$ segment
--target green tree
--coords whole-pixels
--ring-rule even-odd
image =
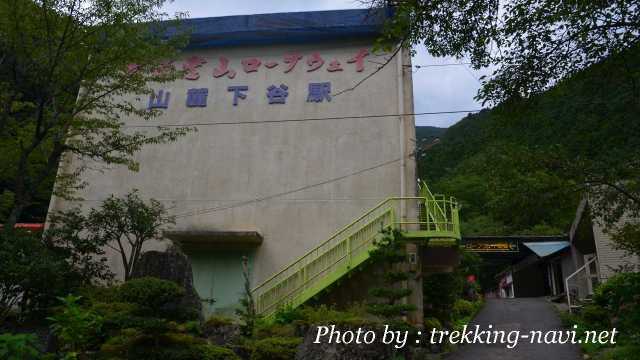
[[[620,231],[625,238],[614,236],[615,242],[624,242],[623,248],[633,250],[633,244],[638,244],[638,236],[633,236],[633,225],[619,223],[623,216],[638,217],[640,190],[640,162],[637,150],[640,145],[640,122],[636,120],[640,107],[640,46],[636,45],[562,81],[545,93],[522,100],[505,101],[494,108],[467,117],[448,129],[441,139],[441,143],[429,150],[426,157],[419,160],[418,167],[421,178],[428,179],[436,190],[457,196],[463,204],[461,212],[462,229],[465,234],[477,233],[484,234],[517,232],[523,234],[546,234],[566,231],[573,218],[578,198],[588,195],[593,214],[614,235]]]
[[[404,248],[406,244],[402,240],[402,236],[399,230],[386,229],[382,229],[380,239],[376,240],[376,248],[370,252],[370,262],[376,264],[380,264],[384,272],[382,280],[380,285],[370,289],[369,294],[377,300],[368,303],[368,311],[373,314],[397,323],[409,311],[415,310],[415,306],[411,304],[405,304],[400,301],[411,294],[412,290],[402,286],[403,283],[408,280],[411,274],[402,268],[402,264],[406,262],[406,252]]]
[[[14,224],[42,192],[48,193],[60,161],[68,153],[101,163],[124,165],[135,171],[138,167],[133,155],[146,145],[174,141],[190,130],[185,128],[170,129],[158,127],[145,132],[124,128],[123,117],[138,117],[142,122],[158,116],[157,111],[147,109],[142,98],[152,94],[150,84],[174,80],[181,73],[162,62],[174,58],[186,38],[176,22],[160,22],[169,18],[160,11],[164,0],[101,0],[88,2],[79,0],[2,0],[0,4],[0,172],[2,176],[2,211],[6,212],[5,230],[11,230]],[[70,173],[59,173],[54,192],[61,196],[69,196],[74,188],[82,185],[77,177],[85,168],[79,168]],[[166,37],[168,26],[172,26],[176,36]],[[139,94],[141,99],[127,98],[125,94]]]
[[[640,15],[637,2],[633,0],[591,1],[539,0],[510,0],[501,2],[497,0],[433,0],[401,1],[373,0],[368,2],[373,6],[391,5],[394,9],[394,15],[386,24],[384,33],[380,40],[381,44],[396,44],[400,41],[407,45],[423,43],[430,54],[440,56],[468,57],[476,69],[492,65],[495,69],[490,78],[484,81],[478,97],[486,101],[498,102],[516,97],[525,97],[543,92],[562,80],[608,57],[631,47],[637,43],[640,36]]]
[[[88,243],[77,237],[63,237],[61,242],[57,236],[61,234],[56,229],[49,234],[30,233],[22,231],[0,233],[0,263],[2,267],[0,273],[0,321],[6,317],[13,307],[17,306],[20,311],[21,317],[37,314],[53,304],[56,296],[66,295],[70,291],[105,280],[109,280],[112,276],[106,264],[106,260],[97,244]]]
[[[76,208],[54,214],[52,218],[55,222],[54,229],[59,239],[77,239],[76,243],[82,246],[99,247],[108,247],[120,255],[124,269],[124,281],[129,280],[134,272],[138,261],[143,253],[143,246],[150,241],[163,239],[162,232],[167,225],[175,223],[175,217],[167,214],[165,206],[155,199],[151,199],[147,202],[140,197],[136,189],[120,198],[113,195],[103,201],[99,207],[90,209],[86,215],[82,214],[80,209]],[[97,254],[105,254],[102,250],[96,249]]]

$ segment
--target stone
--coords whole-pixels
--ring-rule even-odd
[[[224,346],[229,345],[235,342],[234,340],[238,339],[241,334],[239,325],[231,323],[232,324],[223,324],[215,326],[205,326],[203,329],[203,336],[211,343],[217,345]]]
[[[174,282],[184,288],[185,294],[178,304],[173,304],[184,319],[189,320],[196,319],[203,320],[202,309],[202,304],[199,296],[193,285],[193,273],[191,264],[188,258],[182,253],[172,248],[165,252],[155,251],[147,251],[140,257],[131,278],[153,277]]]

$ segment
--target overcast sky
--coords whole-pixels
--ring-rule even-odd
[[[483,73],[470,69],[467,65],[456,66],[428,67],[414,70],[413,78],[414,88],[415,112],[427,112],[469,110],[481,108],[481,104],[473,99],[479,87],[479,78]],[[187,12],[190,18],[284,12],[344,9],[362,7],[360,1],[348,0],[234,0],[227,1],[215,0],[178,0],[165,6],[166,11],[171,14],[178,12]],[[443,127],[448,127],[462,118],[466,114],[449,114],[445,115],[416,116],[416,124]],[[413,65],[446,64],[464,62],[459,60],[442,58],[432,58],[426,51],[423,46],[418,46],[416,55],[413,59]]]

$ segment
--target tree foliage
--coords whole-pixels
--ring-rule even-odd
[[[380,40],[383,44],[394,44],[401,41],[407,44],[423,43],[431,55],[438,56],[468,57],[476,69],[491,66],[495,69],[491,77],[485,80],[477,98],[496,103],[509,99],[529,96],[543,92],[560,81],[612,55],[617,54],[637,44],[640,34],[640,18],[639,3],[635,0],[589,1],[541,0],[431,0],[401,1],[371,0],[373,6],[391,5],[394,9],[394,15],[386,25],[384,35]]]
[[[98,245],[88,243],[76,237],[65,238],[62,242],[57,241],[54,235],[44,235],[18,231],[10,233],[0,233],[0,263],[2,267],[0,274],[0,320],[7,316],[13,307],[17,307],[21,316],[36,315],[54,303],[56,296],[62,296],[82,287],[94,284],[99,281],[109,280],[112,276],[101,253]]]
[[[162,232],[167,225],[175,223],[175,217],[167,214],[165,206],[155,199],[151,199],[147,202],[140,197],[136,189],[120,198],[113,195],[103,201],[99,207],[90,209],[85,216],[78,207],[53,214],[51,218],[52,223],[50,233],[54,234],[59,241],[72,239],[80,246],[99,247],[93,250],[100,254],[105,254],[101,247],[108,247],[120,255],[124,271],[124,281],[129,280],[135,270],[136,265],[143,253],[143,246],[152,240],[163,240]]]
[[[588,194],[594,215],[610,227],[616,227],[623,215],[631,217],[638,216],[640,189],[638,185],[640,170],[637,150],[640,146],[640,122],[636,119],[640,107],[640,88],[637,84],[640,79],[640,48],[636,46],[563,81],[548,91],[525,100],[507,101],[494,108],[467,117],[447,130],[440,142],[418,160],[419,177],[428,180],[436,190],[456,196],[462,203],[461,216],[464,234],[548,234],[565,232],[573,221],[579,198]],[[631,241],[636,241],[637,237],[626,237]]]
[[[407,262],[405,248],[406,244],[402,240],[402,236],[398,230],[386,229],[382,229],[380,238],[375,241],[376,248],[370,252],[370,261],[381,266],[384,272],[383,278],[380,285],[370,289],[369,294],[376,299],[368,304],[368,311],[372,314],[391,321],[398,322],[409,311],[415,310],[415,306],[411,304],[403,304],[402,300],[411,294],[411,289],[401,286],[405,281],[409,279],[410,273],[402,268],[402,264]]]
[[[168,18],[160,11],[164,0],[118,0],[114,1],[48,0],[2,0],[0,4],[0,168],[4,214],[9,230],[27,207],[49,192],[60,161],[65,154],[74,154],[85,159],[137,169],[134,154],[146,145],[173,141],[187,132],[186,128],[169,129],[160,127],[144,131],[124,127],[123,117],[134,117],[143,122],[156,117],[159,112],[147,109],[143,98],[151,93],[151,84],[174,80],[181,73],[162,62],[173,58],[186,39],[176,23],[160,22]],[[58,174],[55,191],[58,195],[69,196],[74,187],[81,186],[77,176],[85,169],[81,167],[71,172]],[[168,26],[173,26],[175,36],[166,37]],[[140,94],[139,99],[124,96],[128,94]]]

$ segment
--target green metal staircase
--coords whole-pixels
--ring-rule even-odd
[[[422,183],[419,191],[420,197],[394,197],[386,199],[351,223],[340,230],[328,239],[256,287],[252,291],[258,315],[270,316],[283,307],[298,307],[369,258],[369,252],[376,246],[375,241],[382,228],[399,229],[406,238],[428,242],[428,246],[456,246],[460,239],[460,233],[457,202],[454,198],[431,194],[426,184]]]

